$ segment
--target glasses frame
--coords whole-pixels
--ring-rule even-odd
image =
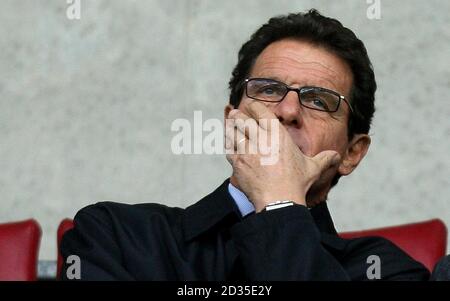
[[[327,112],[332,113],[336,112],[339,108],[342,100],[347,104],[352,114],[354,111],[350,103],[346,98],[346,97],[332,90],[320,87],[312,86],[305,86],[297,88],[293,88],[284,83],[277,80],[272,79],[268,78],[248,78],[244,80],[245,86],[245,93],[247,97],[260,101],[272,103],[278,103],[282,101],[291,90],[297,93],[300,104],[306,108],[323,112]],[[265,100],[249,96],[248,91],[248,83],[253,80],[260,80],[271,81],[277,83],[286,87],[286,92],[280,100],[274,101]],[[309,107],[303,104],[301,97],[302,89],[303,91],[306,89],[312,89],[329,93],[334,95],[338,97],[338,105],[334,111],[327,111]]]

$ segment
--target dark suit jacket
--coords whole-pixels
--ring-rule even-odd
[[[294,280],[367,280],[368,256],[377,255],[380,259],[381,280],[428,280],[429,273],[424,266],[414,260],[389,241],[376,237],[345,240],[338,237],[325,203],[310,210],[303,206],[297,205],[255,214],[243,219],[228,191],[228,179],[220,187],[197,203],[185,209],[173,208],[158,204],[146,204],[130,205],[108,202],[104,202],[89,206],[78,212],[74,220],[75,227],[64,235],[61,245],[61,251],[64,258],[70,255],[78,255],[81,261],[81,280]],[[65,279],[67,265],[61,275]]]
[[[433,281],[450,281],[450,255],[447,255],[440,259],[438,263],[435,266],[432,273],[430,280]]]

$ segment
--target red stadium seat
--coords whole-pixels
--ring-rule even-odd
[[[41,230],[39,225],[35,220],[31,219],[25,221],[0,224],[0,281],[33,281],[37,280],[37,269],[38,257],[41,234]]]
[[[73,228],[73,220],[71,219],[65,218],[67,219],[62,220],[58,227],[57,232],[57,247],[58,251],[57,258],[57,279],[59,279],[63,263],[63,259],[62,256],[60,252],[60,244],[63,236],[65,232]]]

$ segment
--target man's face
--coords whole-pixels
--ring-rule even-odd
[[[348,124],[350,109],[347,103],[342,100],[337,111],[331,113],[310,109],[301,105],[296,92],[290,91],[281,102],[276,103],[260,102],[274,113],[290,135],[293,141],[304,155],[312,157],[325,150],[334,150],[340,154],[341,159],[338,165],[334,165],[322,173],[320,177],[310,188],[307,194],[306,199],[308,206],[320,203],[326,199],[334,178],[336,174],[347,175],[353,171],[364,157],[370,144],[370,137],[366,134],[354,134],[351,140],[348,139]],[[337,56],[323,48],[315,46],[307,42],[291,39],[285,39],[271,44],[258,56],[248,78],[267,78],[276,80],[295,88],[307,86],[321,87],[334,91],[348,99],[352,87],[353,79],[351,70],[347,64]],[[244,93],[238,109],[245,112],[245,106],[252,102]],[[227,105],[224,112],[226,119],[233,106]]]
[[[343,95],[348,99],[352,84],[352,73],[349,67],[338,57],[326,50],[308,43],[290,39],[286,39],[270,44],[258,57],[250,73],[250,78],[266,78],[275,79],[293,87],[313,86],[326,88]],[[293,140],[305,155],[313,156],[324,150],[335,150],[343,156],[347,148],[348,142],[347,127],[350,110],[347,104],[342,100],[337,112],[332,113],[317,111],[301,106],[296,92],[289,92],[281,103],[263,103],[276,115],[289,132]],[[245,92],[239,108],[245,103]]]

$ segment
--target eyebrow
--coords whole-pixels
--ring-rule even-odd
[[[263,78],[277,81],[282,83],[288,86],[292,86],[290,84],[286,83],[286,81],[277,76],[257,76],[253,77],[249,77],[252,78]],[[313,87],[317,87],[322,88],[329,89],[331,88],[327,88],[322,85],[312,84],[306,83],[302,85],[299,86],[302,87],[307,87],[305,86]],[[331,90],[335,91],[332,89],[331,89]]]
[[[286,81],[282,79],[277,76],[264,76],[259,78],[265,78],[274,80],[287,84],[284,82]]]
[[[321,80],[320,83],[321,84],[314,84],[306,82],[307,83],[301,84],[300,83],[300,87],[305,87],[305,86],[322,88],[334,91],[339,94],[342,95],[348,99],[348,97],[341,93],[342,92],[337,91],[335,87],[327,87],[326,82]],[[284,80],[279,77],[275,75],[271,76],[273,75],[267,76],[269,75],[263,75],[259,76],[249,76],[249,78],[263,78],[275,80],[283,83],[289,86],[292,86],[284,81],[286,80]]]

